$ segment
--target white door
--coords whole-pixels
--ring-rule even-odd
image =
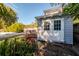
[[[64,19],[62,18],[60,19],[54,19],[53,22],[53,41],[56,42],[64,42]]]

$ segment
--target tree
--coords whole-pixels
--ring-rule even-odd
[[[70,14],[73,18],[73,20],[79,19],[79,3],[71,3],[66,6],[65,7],[63,11],[64,11],[64,14]]]
[[[0,3],[0,21],[1,19],[5,21],[5,25],[8,26],[9,26],[17,21],[17,18],[16,13],[13,9],[8,6],[4,5],[6,4]]]
[[[3,29],[5,27],[4,22],[3,20],[0,20],[0,29]]]
[[[38,26],[36,22],[29,24],[24,27],[26,28],[37,28]]]
[[[23,24],[19,23],[17,23],[17,22],[13,24],[5,29],[6,32],[23,32],[24,26]]]

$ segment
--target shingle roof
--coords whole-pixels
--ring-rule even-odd
[[[70,16],[69,14],[58,14],[54,15],[47,15],[39,16],[35,17],[37,20],[49,18],[55,18],[59,17]]]

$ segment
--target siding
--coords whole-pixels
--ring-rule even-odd
[[[37,36],[37,40],[44,40],[44,38],[42,34],[41,34],[43,30],[42,23],[43,25],[42,20],[43,19],[39,19],[38,21],[37,19],[38,28],[37,32],[38,32]]]
[[[42,22],[42,20],[40,19],[36,21],[38,22],[37,23],[39,27],[41,26]]]
[[[73,23],[71,17],[65,17],[64,22],[64,37],[65,43],[69,44],[73,44]]]

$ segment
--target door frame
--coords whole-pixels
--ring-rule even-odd
[[[53,37],[54,41],[59,42],[64,42],[64,18],[56,18],[58,19],[53,19]],[[54,21],[57,20],[61,20],[61,30],[54,30]]]

